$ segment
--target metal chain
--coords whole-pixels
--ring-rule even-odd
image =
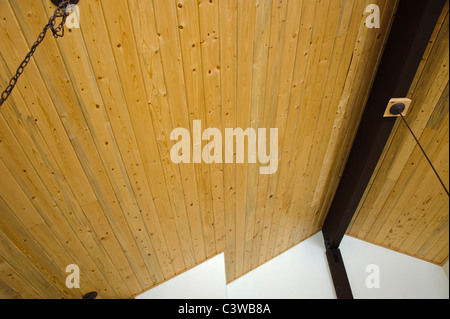
[[[44,39],[48,30],[51,29],[52,33],[55,38],[62,37],[64,36],[64,25],[68,14],[65,8],[70,5],[70,0],[62,1],[56,9],[53,15],[49,20],[28,53],[16,71],[15,75],[11,79],[7,87],[0,96],[0,111],[3,103],[7,100],[15,86],[19,78],[22,74],[25,68],[28,64],[31,58],[34,54],[37,48],[41,43]],[[56,24],[58,18],[62,18],[60,24]]]

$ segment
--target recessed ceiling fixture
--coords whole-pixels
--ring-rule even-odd
[[[422,152],[429,163],[432,169],[439,180],[444,189],[449,197],[449,192],[446,187],[431,161],[415,135],[405,119],[407,108],[412,101],[408,99],[392,99],[389,104],[384,117],[389,117],[396,116],[400,117],[407,127],[410,133],[411,133]]]
[[[52,33],[55,38],[62,37],[64,36],[64,26],[67,17],[70,11],[70,7],[68,8],[69,5],[73,4],[73,5],[77,4],[80,0],[51,0],[53,4],[57,6],[53,15],[48,22],[44,27],[42,31],[39,35],[36,41],[32,46],[29,52],[24,59],[17,69],[15,75],[11,79],[6,89],[1,93],[0,98],[0,111],[3,103],[7,100],[15,86],[19,78],[28,64],[31,58],[34,54],[37,48],[44,39],[48,30],[51,29]],[[60,19],[59,23],[56,22]]]

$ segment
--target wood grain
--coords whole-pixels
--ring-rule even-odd
[[[319,231],[331,203],[371,87],[397,5],[396,0],[317,0],[150,0],[103,0],[80,2],[80,28],[67,29],[64,37],[56,40],[48,33],[0,114],[0,298],[78,298],[90,291],[96,290],[101,298],[132,298],[224,251],[227,282],[233,281]],[[386,152],[348,234],[437,263],[448,260],[448,202],[428,172],[428,167],[400,124],[390,142]],[[408,96],[413,98],[411,122],[448,184],[448,86],[448,30],[447,4]],[[55,8],[48,0],[0,1],[0,86],[4,88]],[[236,163],[236,149],[231,163],[219,162],[208,163],[192,155],[211,141],[203,140],[192,145],[193,135],[200,136],[206,128],[217,128],[225,139],[225,128],[267,129],[266,151],[269,147],[269,128],[278,128],[278,168],[273,175],[260,175],[261,162],[249,163],[247,150],[244,163]],[[174,164],[169,154],[175,142],[169,136],[175,127],[189,130],[191,163]],[[365,6],[374,2],[381,8],[381,29],[368,29],[365,25]],[[81,289],[67,289],[65,267],[70,264],[80,265]],[[194,131],[194,121],[201,121],[201,130]]]
[[[399,120],[392,134],[370,183],[348,230],[348,234],[357,238],[441,265],[448,261],[448,238],[444,236],[448,229],[448,197],[436,176],[406,126]],[[408,95],[413,100],[406,119],[448,189],[448,124],[448,77],[448,50],[449,46],[448,35],[448,1],[436,27]]]

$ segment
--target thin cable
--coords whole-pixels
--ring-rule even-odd
[[[432,163],[428,157],[426,153],[410,127],[405,119],[401,113],[398,115],[400,115],[403,121],[413,136],[416,142],[420,148],[433,170],[443,187],[448,196],[449,196],[449,192],[446,187],[439,175],[434,167]]]

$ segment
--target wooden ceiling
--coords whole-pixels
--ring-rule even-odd
[[[441,265],[448,261],[449,255],[449,198],[425,157],[408,129],[402,122],[398,121],[370,183],[348,230],[348,235],[419,258]],[[449,186],[449,20],[447,2],[431,38],[428,47],[407,97],[412,100],[411,110],[406,119],[448,190]]]
[[[390,0],[336,0],[328,1],[298,0],[155,0],[151,1],[125,0],[80,0],[80,29],[69,29],[63,38],[56,40],[47,35],[0,114],[0,298],[78,298],[90,291],[96,290],[101,298],[130,298],[224,251],[228,283],[319,231],[334,195],[376,72],[397,4]],[[202,120],[202,129],[213,126],[223,132],[227,128],[278,128],[279,165],[275,174],[259,175],[260,164],[173,163],[169,154],[174,143],[169,136],[174,128],[182,127],[192,131],[193,120]],[[0,87],[5,86],[55,9],[48,0],[2,0],[0,6]],[[377,3],[381,10],[381,29],[365,27],[366,5]],[[65,284],[68,264],[78,264],[81,272],[80,289],[68,289]],[[431,116],[434,131],[422,136],[432,142],[445,121],[440,121],[442,112]],[[435,108],[436,112],[448,105],[448,88]],[[417,93],[422,86],[434,87],[429,76],[417,82]],[[414,160],[425,171],[418,153],[413,150]],[[398,162],[399,169],[410,170],[410,163]],[[436,158],[445,162],[445,155],[436,150]],[[400,126],[396,133],[405,135]]]

